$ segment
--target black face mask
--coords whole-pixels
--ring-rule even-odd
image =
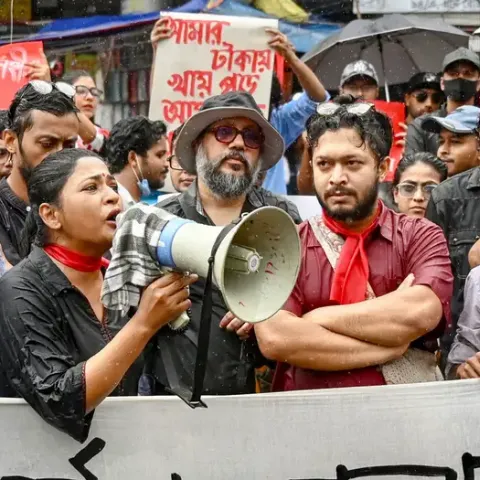
[[[453,80],[444,80],[444,91],[445,95],[451,99],[456,102],[464,102],[469,100],[475,96],[477,87],[477,81],[475,81],[458,78]]]

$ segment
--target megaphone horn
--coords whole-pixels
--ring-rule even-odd
[[[299,271],[301,247],[296,225],[286,212],[276,207],[262,207],[244,216],[227,234],[218,247],[215,255],[214,270],[214,282],[221,291],[228,309],[240,320],[251,323],[258,323],[269,318],[282,308],[294,287]],[[157,255],[158,262],[163,266],[182,271],[195,273],[204,278],[207,276],[212,248],[224,228],[203,225],[176,217],[172,217],[161,232]]]

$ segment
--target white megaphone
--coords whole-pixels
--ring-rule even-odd
[[[245,322],[256,323],[266,320],[280,310],[289,297],[297,279],[300,262],[301,247],[296,225],[285,211],[275,207],[263,207],[249,214],[244,214],[238,224],[229,231],[218,247],[214,258],[213,281],[220,290],[228,308],[236,317]],[[157,259],[161,265],[178,271],[195,273],[204,278],[207,277],[212,249],[224,228],[203,225],[171,215],[161,233],[157,251]]]

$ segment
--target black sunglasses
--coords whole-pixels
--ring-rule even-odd
[[[438,92],[431,93],[424,91],[423,91],[414,95],[414,96],[419,103],[424,103],[430,96],[433,103],[441,103],[443,98],[443,97],[442,93]]]
[[[263,146],[265,139],[263,132],[260,131],[253,128],[247,128],[240,130],[233,126],[226,125],[214,127],[208,130],[209,132],[213,133],[217,141],[224,144],[229,144],[240,134],[246,147],[253,149],[259,149]]]

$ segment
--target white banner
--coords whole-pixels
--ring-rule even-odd
[[[108,399],[96,410],[89,439],[82,445],[46,424],[24,402],[3,400],[0,404],[0,479],[91,480],[309,480],[328,479],[434,477],[450,480],[475,478],[475,469],[480,468],[480,401],[478,380],[415,385],[341,389],[317,392],[205,398],[208,408],[192,410],[178,398],[163,397],[116,399]]]
[[[152,120],[163,120],[171,131],[181,124],[195,113],[206,99],[213,95],[234,91],[247,91],[253,95],[267,118],[270,96],[271,84],[275,52],[266,45],[270,37],[265,31],[265,27],[278,28],[278,20],[262,18],[221,16],[217,15],[171,13],[163,11],[162,15],[171,18],[171,27],[174,32],[172,37],[159,43],[155,61],[155,68],[149,116]]]

